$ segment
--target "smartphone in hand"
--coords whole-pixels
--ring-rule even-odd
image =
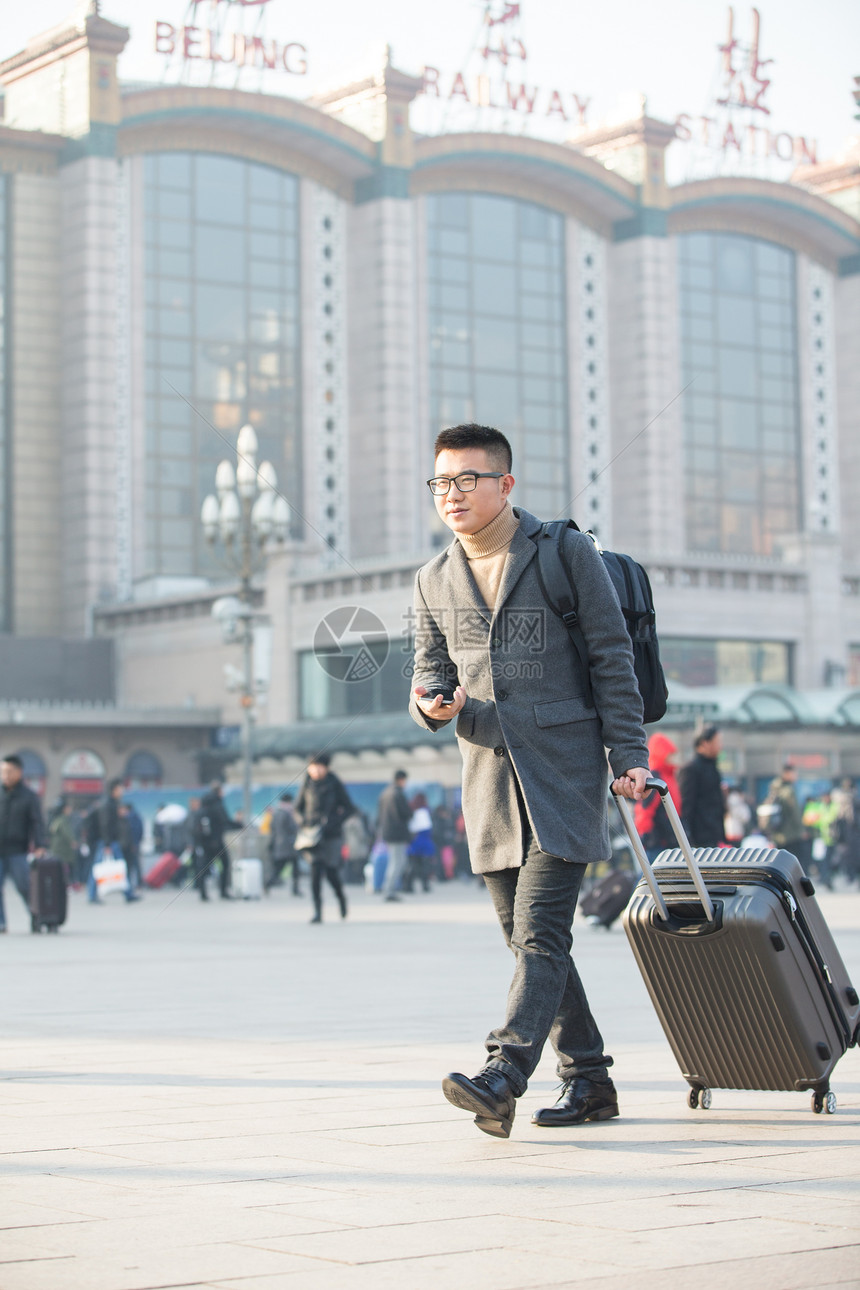
[[[451,706],[455,701],[453,687],[439,686],[435,686],[430,689],[425,697],[432,702],[437,696],[441,696],[442,706]]]

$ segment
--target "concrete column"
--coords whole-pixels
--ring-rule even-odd
[[[612,432],[611,436],[613,539],[614,548],[632,553],[642,560],[657,554],[681,554],[685,548],[683,455],[682,374],[678,325],[677,282],[674,241],[670,238],[642,236],[611,245],[609,255],[609,363],[611,375]]]
[[[88,607],[97,601],[115,598],[117,583],[117,403],[116,399],[117,337],[117,161],[111,157],[84,157],[61,170],[63,226],[62,249],[63,515],[63,631],[78,636],[86,630]]]
[[[11,425],[7,427],[12,457],[12,537],[13,599],[11,628],[17,635],[51,635],[60,634],[61,608],[60,550],[66,534],[61,535],[60,512],[61,482],[64,493],[69,489],[60,466],[60,369],[59,280],[60,193],[58,177],[20,173],[12,179],[11,213],[13,254],[7,267],[11,313],[8,323],[11,345]]]
[[[612,543],[611,469],[611,375],[609,371],[607,253],[607,240],[568,217],[566,226],[569,410],[571,443],[569,496],[572,502],[565,513],[571,515],[583,529],[593,530],[602,544],[609,547]]]
[[[860,273],[835,280],[834,289],[834,322],[836,357],[836,386],[835,397],[837,425],[838,467],[841,489],[841,522],[842,548],[845,561],[854,574],[860,572],[860,363],[858,359],[858,338],[860,334]]]
[[[384,197],[356,206],[349,214],[349,377],[351,412],[351,547],[354,557],[398,555],[416,548],[415,463],[428,460],[429,448],[423,442],[417,414],[416,373],[416,311],[415,216],[411,201],[402,198]]]

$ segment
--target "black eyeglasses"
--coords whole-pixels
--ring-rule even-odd
[[[446,477],[442,476],[429,479],[427,483],[432,494],[439,496],[446,495],[453,482],[459,492],[475,491],[479,478],[502,478],[506,472],[465,472],[453,477]]]

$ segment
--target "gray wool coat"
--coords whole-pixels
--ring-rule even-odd
[[[635,679],[630,643],[620,606],[603,562],[590,538],[570,528],[563,535],[563,549],[578,589],[580,625],[588,645],[594,708],[586,708],[583,669],[563,621],[548,607],[537,576],[536,545],[527,534],[538,534],[541,522],[522,508],[513,508],[520,521],[507,555],[495,610],[486,608],[458,539],[418,571],[415,585],[415,659],[412,686],[464,685],[468,697],[455,725],[463,762],[463,811],[473,871],[481,874],[521,865],[523,844],[518,792],[523,800],[531,828],[543,852],[582,863],[609,859],[606,749],[615,776],[649,764],[642,705]],[[443,724],[425,716],[412,694],[409,710],[415,721],[433,730]]]

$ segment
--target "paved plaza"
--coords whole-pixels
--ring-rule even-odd
[[[10,934],[0,939],[4,987],[2,1060],[3,1133],[0,1148],[0,1281],[1,1290],[145,1290],[179,1286],[243,1290],[491,1290],[552,1287],[794,1290],[860,1286],[860,1055],[853,1049],[836,1069],[837,1115],[812,1115],[808,1094],[715,1092],[711,1111],[693,1111],[620,927],[608,933],[577,924],[577,958],[615,1063],[623,1117],[577,1129],[539,1130],[528,1123],[533,1109],[553,1100],[554,1072],[548,1055],[521,1102],[510,1141],[486,1137],[440,1096],[439,1080],[451,1068],[473,1073],[482,1063],[481,1039],[500,1015],[511,966],[483,888],[459,881],[391,905],[352,887],[350,918],[341,924],[329,900],[323,926],[309,926],[309,904],[278,888],[265,902],[200,902],[194,893],[154,892],[134,906],[112,897],[102,909],[73,896],[68,925],[59,936],[29,936],[24,907],[7,885]],[[825,894],[822,903],[856,982],[860,980],[860,893]]]

